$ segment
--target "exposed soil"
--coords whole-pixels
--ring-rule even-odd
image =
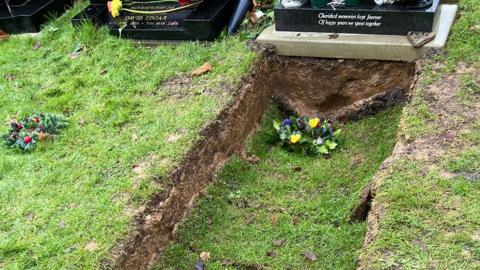
[[[110,262],[105,264],[104,268],[127,269],[147,269],[155,263],[166,245],[173,239],[178,225],[193,206],[198,195],[213,181],[216,172],[234,152],[241,154],[245,141],[257,128],[271,99],[278,101],[283,107],[302,115],[313,115],[325,112],[339,119],[353,118],[361,111],[365,116],[404,100],[409,89],[414,68],[412,64],[375,61],[345,61],[303,58],[279,57],[272,54],[272,50],[267,47],[260,47],[261,56],[250,75],[244,79],[241,87],[237,90],[234,100],[220,113],[216,119],[201,131],[201,137],[170,175],[170,186],[167,192],[154,196],[146,207],[135,219],[135,227],[128,238],[117,247]]]
[[[357,119],[367,115],[373,114],[383,109],[406,99],[406,93],[410,91],[415,68],[414,63],[364,60],[338,60],[292,57],[277,57],[270,64],[271,69],[267,78],[277,100],[285,110],[301,115],[311,116],[320,115],[345,120]]]
[[[365,189],[361,197],[359,205],[351,214],[352,221],[359,220],[366,217],[367,223],[367,232],[364,241],[364,251],[376,238],[380,229],[380,223],[388,207],[376,201],[375,195],[381,187],[384,176],[388,174],[395,162],[401,160],[413,160],[422,162],[423,170],[428,171],[441,163],[444,156],[455,156],[459,150],[469,146],[463,145],[467,142],[460,139],[465,131],[471,130],[473,125],[479,120],[480,110],[480,96],[473,96],[468,107],[459,100],[458,93],[461,89],[461,77],[466,73],[472,74],[480,85],[480,72],[466,69],[460,64],[455,73],[446,75],[440,80],[428,86],[425,90],[420,92],[432,113],[438,117],[430,123],[435,127],[435,134],[430,134],[411,141],[407,138],[400,137],[395,147],[391,157],[384,162],[372,181]],[[467,172],[460,172],[456,174],[444,171],[441,175],[446,178],[453,178],[460,175],[474,181],[478,179]],[[363,256],[357,269],[369,269],[370,262],[368,258],[372,256]],[[412,108],[406,107],[407,112]],[[368,211],[368,216],[364,215]]]

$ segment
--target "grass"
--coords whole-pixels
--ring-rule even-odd
[[[229,99],[241,76],[246,73],[255,57],[238,37],[225,38],[211,44],[190,42],[174,46],[165,45],[154,48],[143,48],[132,42],[110,36],[105,29],[98,31],[90,24],[75,30],[69,23],[70,18],[87,4],[81,1],[64,16],[49,23],[38,37],[14,37],[0,43],[0,106],[1,132],[6,131],[8,122],[14,117],[38,111],[66,114],[71,125],[54,141],[43,145],[31,154],[24,154],[0,147],[0,269],[93,269],[98,267],[101,259],[107,257],[114,244],[129,231],[132,217],[136,210],[153,192],[161,192],[165,184],[164,177],[198,137],[198,132],[204,124],[210,121]],[[193,78],[180,97],[169,94],[162,82],[180,76],[186,76],[207,61],[213,65],[213,70],[204,76]]]
[[[451,144],[445,144],[442,148],[445,152],[438,158],[416,159],[407,155],[399,157],[382,176],[375,199],[376,204],[383,206],[382,215],[378,225],[379,229],[375,239],[361,254],[361,260],[369,262],[367,269],[480,269],[480,247],[479,214],[480,204],[478,198],[480,194],[480,126],[478,122],[463,119],[461,115],[450,112],[441,120],[448,124],[442,125],[437,115],[432,112],[430,106],[436,100],[422,96],[424,88],[438,81],[458,76],[459,80],[458,89],[449,89],[456,97],[458,104],[464,105],[463,109],[475,112],[478,101],[478,61],[480,57],[480,13],[478,0],[460,0],[460,17],[453,28],[445,53],[428,61],[421,69],[421,73],[413,101],[406,108],[402,114],[400,134],[402,138],[423,139],[432,136],[437,136],[446,131],[446,126],[451,125],[450,131],[456,134]],[[404,123],[413,123],[410,127]],[[434,152],[436,148],[428,150]]]
[[[397,125],[401,109],[397,107],[379,115],[342,126],[344,133],[341,139],[341,149],[335,152],[329,159],[290,153],[275,144],[276,135],[272,133],[271,120],[279,115],[273,111],[265,118],[262,130],[250,141],[249,150],[261,159],[256,166],[236,158],[230,161],[221,172],[216,183],[210,187],[186,222],[180,228],[178,241],[170,245],[157,269],[192,269],[201,251],[210,252],[212,257],[207,263],[207,269],[354,269],[358,253],[362,245],[365,229],[365,223],[349,223],[349,213],[356,203],[362,189],[371,179],[384,159],[389,156],[396,141]],[[309,261],[304,257],[304,252],[312,252],[317,256],[317,261]],[[284,245],[276,246],[272,243],[278,240],[284,241]]]

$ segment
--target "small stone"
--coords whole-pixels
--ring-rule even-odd
[[[307,252],[305,252],[304,255],[306,258],[307,259],[311,261],[316,261],[317,259],[316,255],[313,252],[309,251]]]

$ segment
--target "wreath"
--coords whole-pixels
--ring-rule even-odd
[[[8,147],[18,149],[25,151],[31,151],[36,147],[39,141],[43,141],[47,139],[52,138],[60,133],[60,130],[64,128],[68,125],[68,121],[64,116],[45,113],[37,113],[24,118],[20,121],[16,120],[11,121],[8,132],[2,135],[3,143]]]

